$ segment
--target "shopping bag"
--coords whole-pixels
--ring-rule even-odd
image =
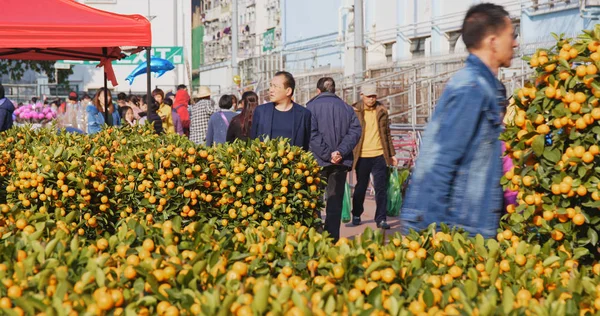
[[[346,223],[350,222],[351,218],[351,193],[350,186],[346,181],[345,186],[345,188],[343,200],[342,213],[342,222]]]
[[[402,198],[401,185],[397,168],[392,168],[389,178],[388,190],[387,199],[387,216],[395,217],[399,215],[400,208],[402,203]]]

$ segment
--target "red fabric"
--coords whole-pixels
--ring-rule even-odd
[[[134,47],[133,51],[139,51],[144,47],[152,46],[150,22],[144,17],[140,15],[122,15],[95,9],[71,0],[2,0],[2,18],[0,22],[0,59],[41,60],[89,60],[104,61],[122,58],[120,47],[127,46]],[[110,79],[115,77],[111,67],[106,67],[105,71]],[[107,54],[103,57],[103,48],[107,48]],[[68,17],[68,19],[60,19],[55,17]]]
[[[174,103],[173,108],[179,115],[181,119],[182,124],[184,128],[189,128],[190,122],[190,117],[189,113],[188,108],[190,97],[186,90],[182,89],[176,92],[176,94]]]

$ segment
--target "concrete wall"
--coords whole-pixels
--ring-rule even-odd
[[[77,1],[98,9],[121,14],[139,14],[145,16],[156,16],[151,20],[152,30],[152,40],[153,46],[184,46],[184,56],[187,60],[190,67],[192,62],[191,37],[192,30],[191,25],[191,0],[118,0],[105,3],[101,0],[77,0]],[[69,80],[80,83],[80,90],[95,89],[103,86],[103,71],[93,66],[73,66],[74,74],[70,76]],[[142,92],[146,91],[146,82],[143,76],[138,77],[131,86],[124,80],[138,65],[115,65],[114,69],[119,85],[114,87],[114,91],[131,91]],[[152,86],[169,87],[173,89],[179,84],[189,84],[189,76],[184,63],[176,66],[174,70],[168,72],[160,78],[152,80]]]

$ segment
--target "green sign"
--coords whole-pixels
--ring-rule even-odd
[[[272,28],[263,33],[263,52],[269,51],[274,49],[275,41],[275,30],[276,29]]]
[[[183,60],[184,52],[183,47],[153,47],[151,50],[151,56],[157,57],[168,60],[175,65],[184,63],[184,58]],[[144,50],[138,53],[133,54],[121,60],[113,61],[113,65],[137,65],[141,63],[146,61],[146,51]],[[96,65],[99,63],[96,61],[77,61],[65,60],[58,62],[62,63],[74,65]]]

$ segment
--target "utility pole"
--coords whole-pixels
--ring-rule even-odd
[[[363,5],[363,0],[354,0],[354,63],[355,61],[354,68],[355,77],[359,83],[361,81],[364,79],[365,63],[365,55],[364,38]]]
[[[232,75],[234,76],[239,75],[238,62],[237,63],[238,45],[238,32],[239,28],[238,23],[238,0],[232,0],[232,25],[231,34],[232,46],[231,59]]]

